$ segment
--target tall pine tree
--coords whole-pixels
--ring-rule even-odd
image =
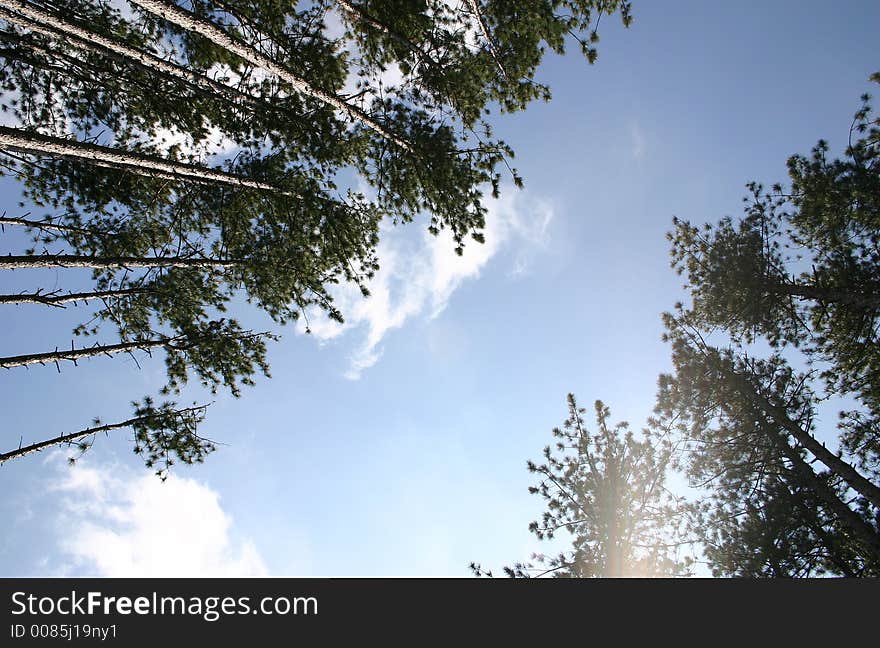
[[[760,576],[806,576],[829,573],[850,576],[880,575],[880,362],[878,332],[880,320],[880,130],[865,97],[852,125],[845,159],[829,160],[827,143],[819,141],[810,158],[795,156],[789,159],[790,190],[776,184],[769,192],[752,183],[744,217],[701,227],[677,220],[671,236],[673,266],[686,276],[692,303],[665,317],[676,372],[661,379],[659,409],[667,420],[675,419],[688,449],[684,463],[694,484],[710,490],[694,509],[693,528],[705,545],[708,561],[717,574]],[[827,414],[837,407],[837,449]]]
[[[610,411],[600,400],[595,402],[595,431],[589,430],[583,419],[586,410],[579,407],[573,395],[568,394],[568,416],[562,427],[553,429],[554,445],[545,447],[543,463],[528,462],[528,470],[535,475],[538,483],[528,489],[547,503],[542,518],[529,524],[529,529],[539,540],[551,540],[559,534],[570,540],[571,547],[554,555],[534,554],[532,561],[503,568],[507,576],[519,578],[550,576],[574,578],[597,577],[670,577],[688,574],[690,562],[681,550],[688,543],[679,535],[678,518],[679,501],[666,489],[666,478],[673,449],[664,430],[654,420],[638,439],[625,423],[609,425]],[[477,575],[492,574],[473,562],[470,569]]]
[[[53,307],[98,304],[98,310],[76,330],[81,335],[107,336],[105,323],[118,338],[67,350],[32,350],[2,359],[7,364],[59,361],[86,359],[90,354],[164,349],[168,371],[166,393],[177,392],[192,372],[211,389],[251,383],[255,372],[266,371],[265,335],[244,330],[224,313],[235,295],[245,296],[279,322],[299,318],[312,307],[342,319],[332,300],[332,285],[351,281],[362,288],[378,267],[375,253],[381,221],[407,222],[425,213],[432,233],[448,228],[461,254],[468,239],[483,241],[485,191],[496,193],[514,151],[492,134],[491,114],[521,110],[535,99],[549,100],[550,90],[534,78],[546,48],[561,53],[572,38],[593,62],[599,17],[617,13],[629,25],[630,3],[622,0],[529,0],[450,3],[439,0],[277,2],[273,0],[194,1],[178,5],[171,0],[0,0],[0,107],[13,125],[0,128],[0,169],[21,181],[30,214],[4,214],[4,225],[30,231],[34,245],[11,253],[1,268],[91,268],[92,286],[73,282],[66,291],[33,289],[0,297],[0,303]],[[153,420],[169,422],[167,402]]]

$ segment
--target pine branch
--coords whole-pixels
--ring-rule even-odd
[[[7,225],[21,226],[31,229],[37,229],[49,232],[69,232],[87,235],[92,234],[108,235],[108,232],[100,232],[85,228],[62,224],[56,224],[49,220],[38,221],[15,217],[7,217],[5,214],[0,217],[0,226]]]
[[[476,0],[467,0],[467,3],[476,20],[479,27],[486,41],[488,49],[491,55],[505,80],[509,80],[508,75],[499,57],[493,40],[483,19],[481,11]]]
[[[95,33],[20,0],[0,0],[0,19],[16,24],[29,30],[60,41],[80,51],[92,53],[118,61],[184,84],[192,90],[204,96],[213,97],[224,97],[236,105],[246,105],[251,112],[260,111],[266,113],[281,112],[288,116],[279,106],[220,82],[206,75],[176,64],[150,53],[132,47],[123,41]],[[28,44],[28,47],[44,54],[72,60],[66,53],[50,51]],[[14,9],[17,13],[6,11],[3,7]]]
[[[341,6],[346,12],[356,20],[363,22],[378,31],[392,38],[410,50],[418,59],[423,60],[433,67],[437,67],[437,63],[430,55],[415,44],[409,39],[368,13],[363,9],[353,4],[347,0],[336,0],[337,4]]]
[[[50,439],[25,446],[0,454],[0,464],[10,459],[16,458],[40,451],[51,446],[71,443],[83,438],[99,433],[134,426],[141,423],[146,423],[161,417],[167,417],[168,413],[160,412],[155,414],[131,418],[121,422],[96,426],[75,432],[61,435]],[[203,412],[207,406],[203,405],[174,411],[174,415],[182,415]]]

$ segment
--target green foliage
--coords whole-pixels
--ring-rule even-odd
[[[91,142],[119,154],[119,161],[91,164],[73,154],[48,154],[26,146],[1,152],[0,171],[19,178],[26,197],[41,213],[29,254],[71,254],[105,259],[148,258],[208,259],[217,263],[197,267],[101,268],[93,272],[95,291],[123,291],[102,299],[100,308],[75,333],[98,336],[110,326],[123,342],[166,337],[167,392],[177,392],[193,373],[211,391],[225,385],[236,395],[259,372],[268,373],[264,335],[246,331],[224,314],[233,298],[245,297],[282,325],[316,307],[342,322],[332,297],[333,285],[353,282],[367,296],[367,282],[379,266],[376,255],[381,221],[405,222],[427,213],[432,234],[448,228],[461,255],[468,240],[484,241],[486,187],[496,195],[514,150],[493,136],[488,120],[493,111],[519,111],[551,92],[534,79],[546,47],[561,53],[569,36],[589,44],[583,51],[592,62],[599,15],[619,13],[629,25],[630,3],[604,0],[489,1],[456,8],[440,0],[282,2],[278,0],[196,1],[182,5],[188,20],[200,21],[271,61],[277,72],[263,68],[208,32],[153,14],[134,2],[126,12],[103,0],[62,0],[49,4],[12,0],[0,7],[0,108],[19,124],[19,135],[64,137],[71,147]],[[262,182],[263,189],[236,187],[199,176],[199,169],[223,171],[243,180]],[[152,168],[155,161],[189,164],[190,178]],[[341,19],[342,33],[330,32],[327,24]],[[515,184],[523,180],[510,168]]]
[[[673,267],[687,274],[692,301],[689,317],[697,326],[722,328],[736,340],[747,343],[761,337],[776,347],[799,347],[809,361],[826,365],[823,375],[830,393],[856,395],[875,413],[880,413],[880,346],[877,339],[880,326],[880,123],[872,115],[866,94],[851,128],[851,141],[844,160],[827,159],[828,144],[820,141],[810,157],[794,156],[788,160],[791,188],[787,195],[779,184],[768,193],[757,182],[749,185],[752,194],[744,217],[735,223],[730,217],[702,228],[677,220],[671,234]]]
[[[200,463],[204,461],[205,456],[216,449],[214,443],[197,435],[196,430],[204,418],[205,408],[177,409],[175,403],[166,402],[156,408],[152,399],[148,397],[139,402],[132,402],[136,419],[132,425],[135,441],[134,452],[143,456],[146,466],[156,469],[156,473],[164,482],[175,459],[185,464]]]
[[[658,403],[659,419],[675,426],[680,453],[676,459],[694,487],[706,490],[706,496],[689,506],[689,531],[700,544],[715,575],[796,577],[826,574],[873,575],[880,566],[880,554],[858,532],[863,531],[870,538],[877,526],[865,501],[848,515],[842,513],[852,498],[845,479],[833,470],[816,471],[801,440],[814,434],[817,400],[809,373],[795,371],[779,353],[764,360],[750,357],[745,351],[710,347],[683,317],[665,316],[673,349],[674,375],[661,376]],[[788,422],[803,431],[802,439],[791,434]]]
[[[662,421],[674,422],[683,454],[678,460],[695,487],[706,489],[705,497],[690,507],[690,530],[703,545],[708,563],[717,575],[758,576],[811,576],[815,575],[876,576],[880,571],[880,425],[880,246],[880,172],[878,119],[872,117],[867,94],[855,117],[844,160],[828,160],[828,144],[820,141],[810,156],[789,158],[790,192],[777,185],[769,191],[752,182],[744,216],[700,227],[676,219],[671,235],[673,267],[686,276],[691,303],[663,316],[671,345],[675,374],[661,377],[657,408]],[[839,404],[839,452],[832,451],[817,439],[823,413]],[[770,350],[766,358],[757,357],[761,342]]]
[[[539,481],[528,490],[546,501],[546,509],[540,520],[531,523],[528,528],[540,540],[550,540],[560,531],[570,535],[573,548],[554,556],[534,555],[535,563],[518,563],[503,570],[510,577],[531,577],[551,574],[555,577],[665,577],[685,575],[689,568],[689,561],[680,557],[676,519],[678,503],[665,488],[666,471],[673,451],[663,432],[654,423],[637,438],[624,422],[609,426],[610,411],[600,400],[595,403],[596,432],[588,431],[583,420],[584,408],[579,408],[573,395],[568,394],[568,416],[562,428],[554,428],[555,445],[544,448],[544,463],[528,462],[528,469]],[[476,563],[471,569],[479,575],[484,573]]]

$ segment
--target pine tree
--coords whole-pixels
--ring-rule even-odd
[[[880,566],[880,537],[876,515],[877,485],[846,458],[828,449],[816,436],[816,413],[820,402],[813,373],[795,371],[778,352],[766,359],[754,358],[745,349],[721,348],[708,344],[684,313],[665,316],[672,348],[675,374],[661,377],[658,405],[662,420],[676,424],[683,455],[680,461],[695,488],[707,489],[706,496],[692,506],[691,530],[704,546],[709,565],[717,575],[764,576],[810,576],[827,573],[846,575],[876,575]]]
[[[744,218],[701,227],[677,220],[671,236],[673,266],[686,276],[692,304],[665,316],[668,340],[672,343],[675,374],[662,377],[658,407],[666,421],[675,419],[687,450],[684,461],[693,484],[708,489],[706,497],[692,508],[692,528],[704,543],[709,564],[718,575],[805,576],[828,573],[849,576],[876,576],[880,571],[880,386],[878,334],[880,319],[880,256],[878,121],[872,118],[866,95],[853,123],[845,160],[827,160],[828,144],[820,141],[810,159],[795,155],[788,162],[792,188],[785,194],[780,184],[768,191],[752,182]],[[839,450],[826,447],[833,431],[828,429],[826,411],[838,405]]]
[[[679,552],[685,543],[679,536],[676,522],[679,503],[664,486],[673,449],[662,430],[653,422],[638,440],[625,423],[609,426],[610,411],[600,400],[595,403],[596,432],[588,431],[583,420],[584,409],[578,406],[574,396],[568,394],[568,416],[562,428],[554,428],[555,445],[544,447],[544,463],[528,462],[528,469],[539,481],[528,490],[544,499],[547,507],[541,519],[530,524],[529,529],[539,540],[551,540],[560,532],[571,538],[572,549],[550,556],[536,554],[530,563],[517,563],[503,570],[510,577],[652,577],[680,576],[687,573],[690,561]],[[476,575],[490,574],[475,563],[470,566]]]
[[[4,363],[79,361],[95,353],[165,350],[169,381],[165,393],[177,393],[192,371],[210,389],[250,384],[256,371],[267,371],[264,334],[246,331],[224,313],[233,297],[241,294],[282,324],[316,307],[341,320],[331,298],[334,284],[352,282],[367,294],[366,284],[379,265],[375,254],[381,221],[407,222],[426,214],[431,232],[449,229],[461,255],[468,239],[482,242],[487,190],[496,194],[514,151],[492,135],[492,111],[520,111],[535,99],[549,100],[550,90],[534,78],[546,48],[561,53],[571,36],[592,63],[599,16],[617,13],[630,24],[629,1],[571,0],[447,3],[440,0],[277,2],[273,0],[197,1],[179,5],[169,0],[131,0],[124,9],[103,0],[0,0],[0,108],[17,126],[0,128],[0,171],[20,179],[31,216],[4,215],[2,225],[27,228],[34,246],[5,256],[0,268],[91,268],[94,285],[50,292],[37,288],[0,297],[0,303],[50,307],[99,306],[75,333],[105,337],[108,326],[118,338],[66,350],[30,350]],[[338,20],[343,32],[336,36],[327,29],[329,21]],[[389,73],[399,73],[400,82],[388,83]]]

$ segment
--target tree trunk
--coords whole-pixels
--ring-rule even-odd
[[[130,289],[123,289],[76,293],[60,294],[25,293],[19,294],[6,294],[0,295],[0,304],[39,304],[64,308],[64,304],[81,301],[86,302],[92,300],[127,296],[146,293],[149,289],[132,288]]]
[[[807,524],[822,544],[827,549],[827,558],[832,563],[847,577],[856,577],[857,575],[853,570],[846,557],[840,550],[840,545],[834,537],[826,531],[818,517],[815,506],[808,506],[805,502],[803,497],[796,493],[792,494],[805,519]]]
[[[829,508],[852,533],[857,538],[864,543],[871,553],[873,560],[880,561],[880,535],[865,522],[858,513],[854,511],[824,482],[818,477],[810,466],[800,455],[797,449],[793,448],[785,438],[781,438],[774,431],[770,431],[774,441],[792,464],[792,469],[802,483],[814,493],[819,500],[825,503]]]
[[[241,261],[205,258],[161,257],[146,258],[138,257],[96,257],[84,255],[18,255],[0,256],[0,269],[28,269],[62,267],[71,268],[91,268],[95,269],[180,267],[199,268],[213,267],[224,268],[239,265]]]
[[[361,123],[407,152],[415,152],[410,143],[389,131],[361,110],[336,97],[314,87],[308,82],[248,45],[233,38],[216,25],[189,12],[181,9],[175,4],[161,0],[131,0],[131,3],[187,31],[201,35],[217,45],[276,76],[292,86],[297,92],[316,99],[346,114],[352,119]]]
[[[493,41],[486,25],[483,19],[477,0],[466,0],[471,12],[474,16],[486,42],[489,51],[505,80],[509,80],[507,73],[498,55]]]
[[[862,475],[851,465],[829,450],[812,435],[789,417],[784,409],[776,405],[760,393],[746,376],[730,371],[738,384],[741,395],[755,403],[761,409],[778,425],[784,429],[790,434],[806,449],[811,453],[833,472],[845,480],[849,486],[859,493],[875,506],[880,508],[880,488]]]
[[[786,283],[780,283],[773,286],[772,291],[825,304],[841,304],[857,308],[873,310],[880,309],[880,295],[873,293],[853,293],[841,290],[834,290],[808,284]]]
[[[101,345],[80,349],[72,349],[64,351],[57,350],[52,352],[48,352],[4,357],[0,357],[0,368],[11,368],[36,364],[57,363],[61,361],[70,361],[75,363],[80,359],[94,357],[101,355],[111,355],[139,350],[148,351],[155,348],[169,346],[183,338],[162,337],[155,339],[121,343],[109,345]]]
[[[7,148],[33,154],[43,154],[82,161],[92,164],[132,172],[140,175],[207,184],[217,183],[239,187],[255,188],[291,195],[282,191],[276,186],[218,170],[165,160],[158,157],[141,155],[127,151],[96,145],[0,126],[0,147]]]

